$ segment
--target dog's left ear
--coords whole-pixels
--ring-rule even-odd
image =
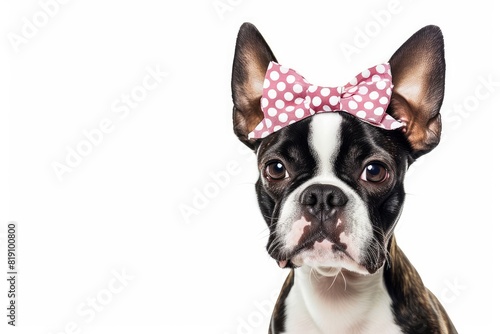
[[[445,70],[444,47],[443,37],[440,28],[436,26],[426,26],[417,32],[404,43],[395,53],[389,61],[392,73],[394,86],[392,98],[388,111],[394,118],[402,121],[407,125],[403,129],[413,149],[412,155],[415,159],[436,147],[440,140],[441,130],[441,120],[439,112],[443,101],[444,93]]]
[[[241,141],[252,149],[256,149],[257,144],[255,139],[249,139],[248,134],[260,123],[264,116],[260,106],[260,101],[262,94],[264,78],[270,61],[277,61],[268,45],[256,27],[250,23],[244,23],[240,29],[237,38],[233,65],[232,80],[232,95],[234,104],[233,111],[233,127],[235,133]]]

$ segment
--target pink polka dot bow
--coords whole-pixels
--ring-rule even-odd
[[[390,130],[399,128],[404,125],[386,113],[392,93],[392,78],[389,63],[380,64],[363,71],[344,86],[334,87],[323,87],[310,84],[302,76],[292,69],[287,68],[275,62],[270,62],[264,81],[261,102],[261,107],[265,117],[247,137],[252,138],[263,138],[283,127],[318,113],[344,111],[349,113],[374,126]]]

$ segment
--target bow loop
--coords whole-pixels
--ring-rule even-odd
[[[372,125],[387,129],[395,129],[404,125],[397,121],[385,112],[389,104],[393,86],[390,70],[390,65],[386,63],[375,66],[364,71],[359,74],[344,86],[334,87],[327,87],[312,85],[303,77],[294,70],[270,61],[263,85],[263,92],[261,100],[261,107],[265,117],[250,134],[248,138],[263,138],[270,134],[279,130],[283,127],[318,113],[345,111]]]

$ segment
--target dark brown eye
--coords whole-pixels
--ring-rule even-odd
[[[266,165],[264,172],[266,178],[270,181],[275,181],[282,180],[288,177],[289,177],[288,173],[284,165],[281,161],[272,161]]]
[[[361,179],[368,182],[377,183],[385,181],[389,176],[389,174],[386,167],[382,164],[377,162],[372,162],[367,165],[364,169],[361,175]]]

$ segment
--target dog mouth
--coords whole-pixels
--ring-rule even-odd
[[[295,268],[300,267],[293,261],[303,253],[309,251],[314,251],[318,245],[323,245],[322,248],[328,247],[331,252],[328,256],[335,257],[346,258],[351,261],[356,262],[347,249],[347,245],[339,240],[335,240],[326,234],[324,231],[321,230],[309,236],[299,244],[293,248],[293,250],[277,258],[277,262],[280,268]]]

